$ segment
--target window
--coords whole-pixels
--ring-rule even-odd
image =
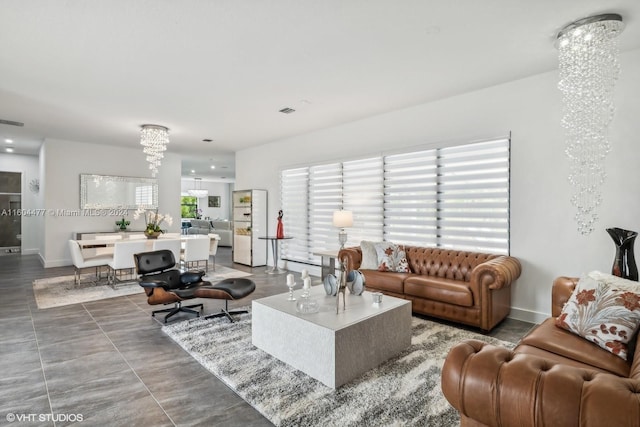
[[[181,196],[181,218],[196,218],[198,210],[197,203],[197,197],[189,196]]]
[[[138,206],[153,206],[153,185],[139,185],[135,187],[135,204]]]
[[[332,226],[332,212],[339,209],[351,210],[354,215],[354,226],[348,230],[348,245],[358,245],[361,240],[385,240],[408,245],[431,246],[504,254],[509,254],[509,205],[510,141],[508,137],[494,140],[369,158],[365,159],[285,170],[281,174],[281,186],[283,209],[287,217],[287,233],[297,237],[283,245],[282,257],[289,260],[317,264],[320,258],[313,256],[313,252],[337,248],[337,228]]]

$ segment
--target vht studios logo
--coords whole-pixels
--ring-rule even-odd
[[[9,422],[47,422],[45,421],[54,422],[83,422],[83,414],[54,414],[50,413],[44,414],[37,414],[31,413],[27,414],[23,413],[8,413],[6,416],[6,420]]]

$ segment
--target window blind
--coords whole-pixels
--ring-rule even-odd
[[[309,179],[309,168],[299,168],[282,171],[281,176],[281,190],[282,206],[284,215],[283,220],[286,235],[296,236],[290,240],[285,240],[281,242],[281,253],[282,257],[293,261],[306,262],[309,260],[309,249],[310,245],[309,234],[309,206],[308,201]]]
[[[362,240],[379,241],[383,240],[383,227],[384,213],[383,202],[384,190],[382,170],[383,166],[382,156],[343,163],[343,199],[342,208],[353,212],[354,218],[353,227],[347,228],[347,242],[345,246],[358,246]],[[332,247],[336,247],[338,229],[333,228],[334,240]]]
[[[347,230],[348,236],[347,246],[359,244],[361,240],[388,241],[410,245],[431,246],[504,254],[509,254],[510,139],[504,138],[488,141],[403,153],[281,171],[282,202],[285,213],[287,233],[296,237],[283,244],[282,257],[288,260],[319,264],[319,257],[314,257],[313,252],[338,248],[338,230],[331,224],[334,210],[343,209],[353,211],[355,225]]]

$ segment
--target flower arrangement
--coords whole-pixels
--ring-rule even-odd
[[[140,208],[135,211],[134,215],[134,219],[138,219],[142,216],[145,220],[145,231],[149,233],[154,232],[159,232],[164,233],[160,226],[165,221],[170,227],[173,221],[172,217],[168,215],[159,214],[157,209],[154,211]]]
[[[126,230],[127,226],[131,225],[130,224],[130,221],[125,220],[124,216],[121,220],[117,221],[115,221],[115,223],[119,228],[121,230]]]

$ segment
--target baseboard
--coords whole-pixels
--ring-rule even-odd
[[[72,261],[70,260],[61,259],[57,260],[45,260],[40,256],[42,264],[43,264],[44,268],[60,267],[73,265]]]
[[[512,307],[510,312],[508,318],[527,322],[537,324],[541,323],[550,316],[548,314],[542,313],[529,310],[514,308]]]

